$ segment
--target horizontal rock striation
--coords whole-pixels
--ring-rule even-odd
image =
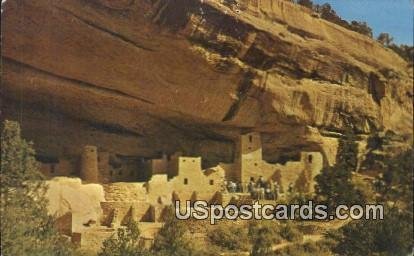
[[[386,130],[412,138],[412,119],[413,77],[412,68],[397,55],[369,38],[318,18],[308,10],[285,0],[244,0],[238,5],[223,4],[218,0],[92,0],[37,0],[10,0],[5,3],[2,14],[2,98],[5,117],[19,120],[27,137],[33,140],[41,153],[48,155],[69,155],[78,153],[82,145],[93,144],[107,151],[129,156],[153,157],[162,152],[181,151],[188,155],[202,155],[209,165],[221,161],[233,161],[233,141],[242,131],[262,131],[265,159],[274,161],[303,150],[321,150],[328,159],[334,159],[336,143],[333,134],[342,133],[350,123],[360,135]]]

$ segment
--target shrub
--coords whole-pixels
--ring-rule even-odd
[[[303,235],[301,231],[290,221],[288,221],[285,223],[280,225],[279,228],[279,235],[284,239],[290,242],[301,242],[303,239]]]
[[[175,218],[174,211],[171,207],[165,216],[165,222],[163,226],[160,230],[155,239],[153,248],[152,249],[154,253],[157,253],[157,255],[170,256],[180,256],[193,255],[194,248],[191,248],[190,241],[186,235],[189,231],[186,223]]]
[[[313,255],[322,256],[329,256],[333,255],[329,248],[322,243],[318,242],[308,242],[304,244],[297,244],[290,246],[287,247],[275,253],[277,254],[274,255],[285,256],[315,256]]]
[[[133,221],[129,221],[125,227],[118,228],[116,235],[117,236],[113,235],[107,239],[103,242],[102,251],[97,256],[137,256],[150,255],[144,249],[143,243],[140,239],[140,233],[138,227],[138,223]]]
[[[334,248],[334,252],[343,255],[361,256],[370,255],[397,256],[409,255],[412,249],[413,243],[413,227],[412,220],[413,216],[411,212],[405,212],[395,208],[393,208],[384,213],[384,220],[362,220],[354,221],[340,229],[338,233],[333,235],[333,239],[337,241],[337,245]]]
[[[281,242],[282,240],[278,232],[277,224],[275,222],[265,221],[252,221],[249,226],[249,235],[250,241],[252,245],[251,254],[253,256],[262,256],[271,255],[273,251],[272,250],[273,245]]]
[[[209,232],[208,236],[211,242],[223,248],[230,250],[235,250],[244,251],[249,250],[249,241],[248,232],[247,228],[242,227],[238,226],[227,226],[221,225],[214,229]]]
[[[348,205],[355,204],[362,204],[365,200],[362,191],[358,190],[352,182],[352,172],[355,171],[357,160],[357,146],[355,142],[355,136],[349,128],[344,139],[340,140],[338,153],[337,156],[337,164],[332,167],[327,167],[323,168],[320,174],[315,177],[316,183],[315,190],[316,200],[328,206],[329,211],[332,211],[337,205],[342,204]]]

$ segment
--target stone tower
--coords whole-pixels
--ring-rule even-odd
[[[245,134],[240,137],[239,146],[239,156],[238,163],[240,171],[240,176],[236,177],[244,183],[249,181],[251,177],[258,178],[258,175],[261,173],[263,161],[262,160],[262,149],[261,138],[260,133],[254,132]]]
[[[86,146],[85,146],[82,152],[81,159],[81,165],[80,176],[83,181],[93,183],[98,183],[98,156],[97,147],[88,145]]]
[[[321,153],[319,152],[302,152],[301,155],[301,162],[302,162],[304,166],[304,170],[309,180],[309,185],[310,191],[307,192],[313,192],[314,188],[315,182],[314,178],[319,174],[323,167],[323,157]]]

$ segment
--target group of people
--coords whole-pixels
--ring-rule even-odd
[[[252,177],[251,177],[249,182],[247,186],[248,190],[248,191],[253,199],[256,199],[277,200],[279,196],[280,192],[280,186],[278,182],[276,181],[268,180],[270,181],[265,181],[263,177],[261,175],[257,181]]]
[[[270,200],[277,200],[281,193],[281,188],[278,182],[271,180],[265,181],[261,175],[256,181],[252,176],[248,183],[243,185],[241,182],[236,182],[230,181],[226,183],[226,188],[229,193],[246,193],[244,192],[250,193],[251,197],[259,200],[263,199]],[[291,193],[293,190],[293,184],[289,184],[287,191]]]

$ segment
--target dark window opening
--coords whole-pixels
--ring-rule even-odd
[[[311,163],[312,163],[313,157],[314,156],[310,155],[308,157],[308,162]]]
[[[210,185],[214,185],[214,180],[210,180],[209,183]]]
[[[258,164],[256,163],[253,164],[256,166],[258,166]]]
[[[58,157],[49,156],[43,155],[36,155],[36,160],[42,163],[48,164],[48,163],[50,164],[59,163],[59,161]]]
[[[188,185],[188,179],[186,178],[184,178],[184,185]]]
[[[252,135],[249,135],[249,142],[252,143],[252,139],[253,141]]]

